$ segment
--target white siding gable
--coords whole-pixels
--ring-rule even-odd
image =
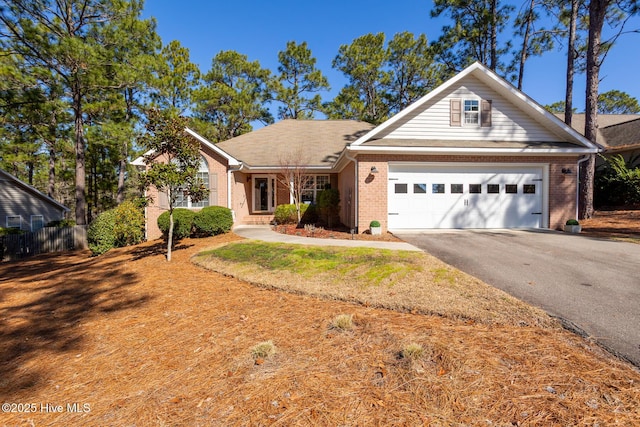
[[[491,88],[472,75],[469,75],[460,80],[459,84],[449,90],[433,98],[398,122],[376,135],[377,138],[409,139],[489,141],[536,142],[557,142],[566,140],[553,132]],[[492,106],[491,127],[482,127],[478,125],[464,125],[464,111],[461,126],[451,126],[450,105],[450,99],[459,99],[492,100]]]

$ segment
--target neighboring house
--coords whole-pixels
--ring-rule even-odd
[[[3,170],[0,170],[0,227],[5,228],[15,228],[27,231],[35,231],[46,226],[46,224],[52,221],[64,219],[66,213],[70,209],[55,200],[42,193],[33,187],[21,181]]]
[[[598,129],[596,135],[596,142],[603,147],[602,156],[607,157],[620,154],[632,166],[640,166],[640,115],[636,114],[598,114]],[[582,134],[584,134],[585,122],[585,114],[573,114],[572,127]],[[598,157],[596,165],[601,165],[605,161]]]
[[[191,130],[186,131],[201,142],[203,160],[201,173],[212,193],[204,204],[227,206],[234,211],[236,223],[269,222],[277,204],[291,203],[288,190],[277,182],[282,163],[303,161],[313,179],[305,195],[305,201],[313,202],[318,191],[329,184],[341,192],[341,223],[362,233],[368,229],[370,221],[379,220],[384,230],[448,228],[561,228],[567,219],[576,217],[578,193],[578,163],[600,149],[499,76],[479,63],[475,63],[378,127],[362,122],[338,120],[286,120],[217,144],[212,144]],[[162,196],[150,189],[150,195],[156,202],[147,209],[149,239],[161,236],[155,221],[163,206]],[[133,164],[145,167],[140,157]],[[185,200],[184,207],[198,208]]]

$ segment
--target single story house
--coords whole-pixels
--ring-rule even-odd
[[[606,158],[615,155],[622,155],[625,160],[633,167],[640,166],[640,115],[636,114],[598,114],[598,129],[596,135],[596,141],[603,149],[602,156]],[[572,120],[572,127],[583,135],[585,124],[585,114],[574,114]],[[597,160],[597,165],[603,165],[604,161],[600,156]]]
[[[46,224],[52,221],[61,220],[65,218],[65,214],[70,209],[29,185],[23,182],[7,172],[0,170],[0,227],[7,228],[15,228],[27,231],[35,231],[46,226]]]
[[[277,179],[283,164],[304,164],[307,173],[313,177],[305,195],[305,201],[313,202],[318,191],[329,184],[341,192],[341,223],[362,233],[368,229],[371,220],[379,220],[383,230],[450,228],[561,228],[567,219],[576,218],[578,195],[578,171],[580,162],[601,149],[481,63],[475,63],[385,122],[377,126],[362,122],[343,120],[285,120],[214,145],[188,128],[188,133],[200,141],[202,158],[200,174],[211,190],[208,200],[194,204],[187,199],[180,201],[181,206],[196,209],[206,205],[222,205],[232,209],[237,223],[268,223],[277,205],[291,202],[289,192]],[[155,221],[163,209],[162,197],[151,189],[151,196],[156,202],[147,208],[148,239],[161,236]],[[133,163],[145,167],[141,157]]]

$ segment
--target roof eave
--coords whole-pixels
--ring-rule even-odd
[[[357,153],[396,154],[446,154],[485,155],[540,155],[549,156],[596,154],[601,150],[595,148],[581,148],[569,149],[547,148],[500,148],[502,149],[490,148],[444,147],[402,147],[380,146],[359,146],[357,147],[348,147],[348,150]]]
[[[66,212],[72,210],[56,200],[41,192],[35,188],[12,175],[4,171],[0,171],[4,175],[9,179],[15,182],[19,186],[25,190],[31,193],[37,197],[41,198],[54,205],[62,209]]]
[[[187,127],[185,130],[187,133],[191,135],[204,145],[206,146],[227,160],[229,166],[238,166],[242,163],[234,157],[229,154],[194,131]]]

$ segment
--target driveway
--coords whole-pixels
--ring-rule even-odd
[[[578,331],[587,335],[614,353],[640,367],[640,245],[613,241],[552,231],[496,230],[452,230],[394,233],[399,237],[452,265],[520,299],[542,308]]]

